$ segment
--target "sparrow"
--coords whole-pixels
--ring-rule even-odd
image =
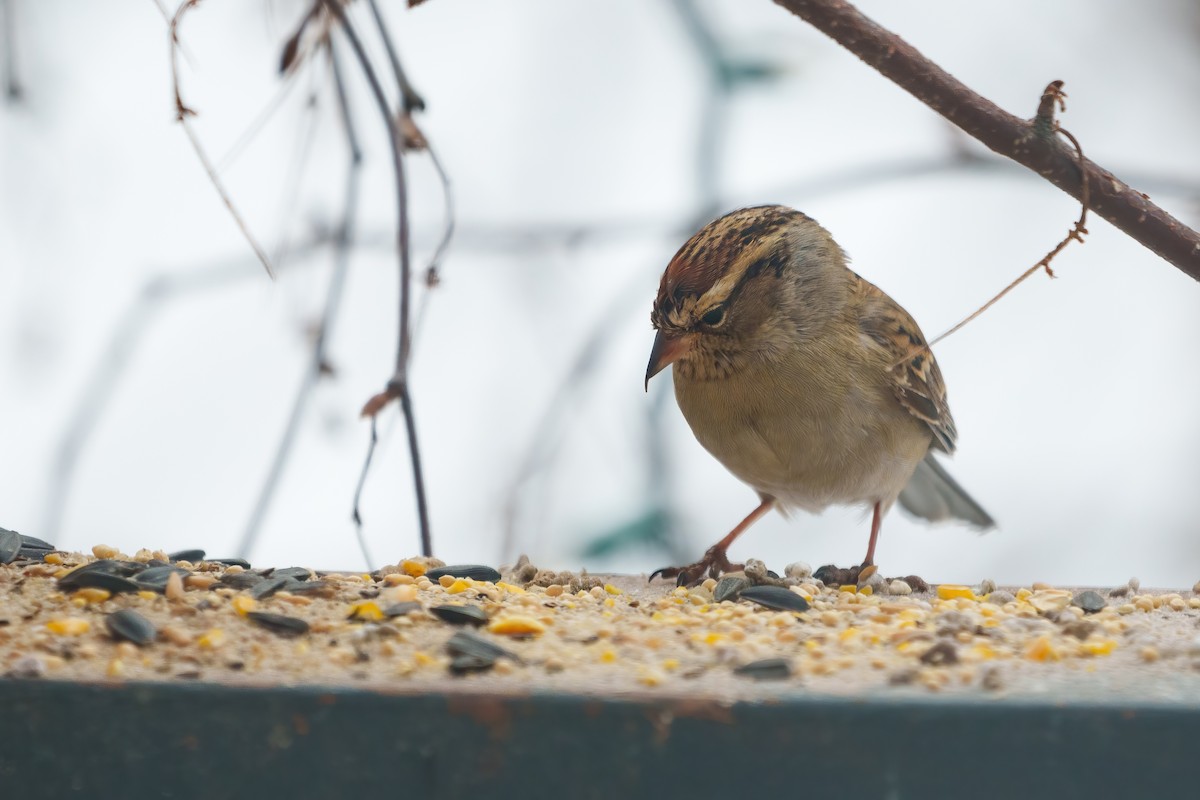
[[[656,334],[646,373],[646,383],[670,364],[677,403],[697,440],[712,456],[759,495],[759,505],[693,565],[660,569],[650,576],[676,577],[680,586],[742,568],[728,561],[727,550],[736,538],[770,510],[819,512],[832,505],[863,506],[872,510],[870,537],[862,569],[873,565],[882,519],[897,500],[911,514],[932,521],[959,519],[983,530],[994,526],[994,521],[940,465],[933,452],[954,453],[957,435],[940,369],[917,323],[896,301],[848,267],[848,257],[826,229],[802,212],[774,204],[738,210],[713,221],[689,239],[666,266],[650,316]]]

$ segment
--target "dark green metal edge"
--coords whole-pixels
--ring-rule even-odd
[[[790,697],[777,703],[720,703],[709,700],[587,697],[536,693],[521,697],[465,691],[448,694],[398,694],[330,687],[255,688],[173,683],[84,684],[72,682],[0,680],[0,799],[87,796],[94,798],[293,798],[406,797],[428,793],[444,798],[484,792],[490,797],[626,798],[651,795],[704,797],[785,791],[791,796],[833,793],[847,798],[1142,797],[1167,791],[1194,797],[1200,710],[1193,706],[1012,702],[951,699]]]

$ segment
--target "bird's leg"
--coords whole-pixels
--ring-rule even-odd
[[[863,568],[874,565],[874,553],[882,523],[881,502],[877,501],[874,505],[871,529],[868,548],[866,556],[861,566]]]
[[[692,585],[699,582],[706,574],[715,578],[723,572],[741,570],[743,565],[731,564],[727,557],[727,549],[743,532],[774,507],[775,497],[764,497],[761,503],[721,540],[707,550],[704,556],[699,561],[684,567],[668,567],[657,570],[649,576],[652,581],[655,577],[676,578],[679,586]]]

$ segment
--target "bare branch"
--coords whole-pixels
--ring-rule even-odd
[[[1090,209],[1190,276],[1200,281],[1200,234],[1192,230],[1094,162],[1082,158],[1082,173],[1074,153],[1044,127],[1009,114],[962,84],[897,35],[881,27],[843,0],[774,0],[778,4],[804,19],[947,119],[996,152],[1026,166],[1078,200],[1084,201],[1084,172],[1091,190],[1087,199]]]
[[[200,0],[185,0],[179,7],[171,20],[169,28],[169,39],[171,51],[171,69],[177,119],[181,124],[210,180],[224,203],[269,276],[274,279],[275,273],[265,252],[252,234],[247,224],[234,205],[232,199],[219,179],[218,174],[188,119],[197,113],[185,104],[181,95],[178,64],[180,45],[178,34],[179,25],[186,11],[198,4]]]
[[[13,9],[13,0],[0,0],[0,15],[3,19],[4,75],[4,90],[6,101],[12,103],[19,102],[23,95],[23,90],[17,75],[16,56],[16,46],[15,15]]]
[[[432,544],[427,504],[408,373],[411,333],[410,313],[411,275],[407,187],[403,162],[404,142],[383,88],[359,37],[340,4],[334,0],[322,0],[327,8],[338,20],[367,79],[390,139],[397,197],[397,247],[400,270],[399,342],[394,373],[385,390],[371,399],[363,409],[364,415],[374,416],[391,399],[398,399],[405,416],[414,486],[417,504],[423,555],[432,556]]]

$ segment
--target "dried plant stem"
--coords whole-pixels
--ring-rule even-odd
[[[428,510],[408,372],[411,337],[410,309],[411,273],[407,190],[403,159],[403,144],[395,117],[390,107],[384,90],[358,35],[337,0],[323,0],[328,10],[337,18],[367,80],[386,128],[391,146],[397,198],[397,244],[400,278],[399,340],[394,374],[388,383],[385,391],[368,402],[363,414],[373,416],[391,399],[398,399],[405,417],[414,487],[417,503],[423,555],[433,555]]]
[[[1038,130],[1028,122],[1006,112],[954,78],[897,35],[879,26],[844,0],[774,0],[779,4],[808,22],[992,150],[1022,164],[1082,202],[1085,183],[1080,166],[1089,186],[1088,208],[1193,278],[1200,281],[1200,235],[1106,170],[1087,159],[1079,159],[1048,130]]]
[[[23,92],[17,73],[15,17],[13,9],[13,0],[0,0],[0,16],[2,20],[4,38],[3,42],[4,52],[4,89],[6,101],[14,103],[21,99]]]
[[[172,82],[176,108],[176,117],[184,129],[193,148],[213,185],[241,231],[265,269],[269,277],[275,279],[275,273],[266,252],[259,244],[242,216],[237,210],[231,198],[220,179],[216,170],[190,122],[190,117],[195,116],[195,112],[184,103],[181,93],[178,63],[180,44],[178,33],[179,26],[185,13],[200,2],[198,0],[186,0],[179,7],[170,22],[169,30]]]
[[[362,154],[335,52],[330,42],[330,62],[338,105],[346,138],[349,158],[341,223],[334,242],[334,262],[326,294],[324,307],[307,367],[295,394],[289,416],[237,550],[238,557],[248,559],[260,534],[262,526],[289,459],[310,399],[328,360],[328,342],[342,298],[354,240],[360,187]],[[368,570],[373,569],[373,562],[360,530],[359,543]]]

